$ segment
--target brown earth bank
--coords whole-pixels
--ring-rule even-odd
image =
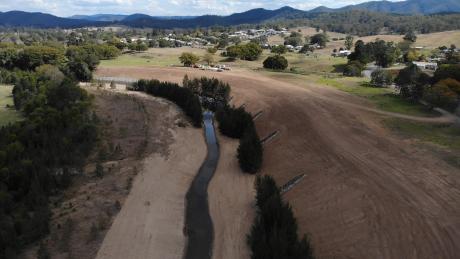
[[[163,100],[139,93],[130,93],[145,102],[153,105],[145,108],[146,114],[160,116],[149,121],[149,128],[155,130],[148,135],[148,140],[155,148],[139,163],[140,171],[134,180],[132,190],[126,200],[120,212],[115,219],[102,244],[96,258],[124,259],[129,258],[182,258],[186,239],[183,233],[185,204],[185,195],[206,154],[206,149],[202,129],[194,128],[187,123],[177,107]]]
[[[119,229],[120,222],[133,226],[143,224],[145,233],[161,229],[156,225],[148,227],[149,220],[156,219],[155,224],[162,223],[164,228],[168,228],[168,237],[164,236],[155,248],[157,256],[146,256],[150,258],[175,258],[168,255],[170,246],[163,244],[170,240],[181,243],[173,248],[178,250],[182,249],[184,238],[181,230],[183,209],[180,205],[185,194],[177,190],[188,189],[188,178],[196,172],[193,163],[200,165],[205,147],[200,129],[195,129],[188,125],[185,118],[173,103],[139,93],[126,93],[86,87],[89,92],[94,95],[94,111],[100,121],[100,138],[95,153],[89,160],[94,161],[101,160],[104,172],[102,177],[95,175],[96,162],[89,163],[80,175],[75,176],[72,186],[61,194],[50,198],[53,214],[50,224],[50,234],[41,241],[46,244],[52,258],[95,258],[100,247],[116,246],[121,250],[111,249],[115,252],[133,248],[133,244],[144,242],[149,239],[141,235],[134,239],[128,235],[133,232],[126,231],[116,239],[111,238],[111,233]],[[181,175],[164,170],[160,163],[167,164],[167,158],[178,156],[175,147],[187,142],[193,155],[184,154],[184,163],[189,162],[190,170]],[[133,207],[132,197],[151,187],[150,196],[145,193],[138,202],[140,205],[135,208],[146,207],[151,213],[143,211],[140,218],[126,212],[126,208],[133,209],[132,213],[138,213]],[[38,244],[27,249],[19,258],[36,258]],[[164,193],[165,188],[169,188],[171,196],[159,204],[154,201]],[[173,214],[165,208],[164,202],[171,202],[178,213]],[[137,258],[121,254],[110,258]],[[178,222],[157,220],[159,217],[174,219]],[[176,177],[177,186],[173,186],[170,179]],[[103,240],[109,230],[109,234],[106,241]],[[116,216],[115,224],[111,227]],[[132,227],[133,231],[138,229]],[[187,141],[183,142],[184,137]]]
[[[249,233],[253,221],[255,216],[254,195],[254,184],[255,176],[241,173],[236,156],[236,152],[239,142],[238,140],[231,139],[220,134],[218,134],[220,153],[219,163],[214,176],[208,188],[209,205],[211,217],[213,221],[214,231],[213,258],[218,259],[250,258],[250,250],[246,243],[246,233]]]
[[[320,87],[310,84],[287,82],[252,72],[236,70],[230,72],[218,73],[182,68],[157,68],[133,67],[129,68],[100,68],[97,73],[101,76],[116,76],[136,78],[153,78],[170,81],[181,82],[183,75],[217,77],[230,83],[235,105],[245,104],[250,113],[263,112],[256,122],[257,130],[262,138],[277,130],[281,133],[265,146],[263,173],[273,175],[280,185],[300,174],[307,174],[302,182],[284,196],[292,204],[302,232],[309,233],[318,258],[457,258],[460,253],[460,170],[449,165],[430,151],[414,147],[409,140],[391,134],[381,126],[381,119],[389,115],[374,113],[367,103],[358,98],[331,88]],[[216,222],[226,222],[215,217],[215,212],[212,219]],[[248,233],[241,229],[240,239]],[[234,216],[241,212],[227,210]],[[242,184],[241,189],[253,187]]]

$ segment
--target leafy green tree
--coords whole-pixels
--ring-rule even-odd
[[[293,37],[292,34],[291,36],[286,38],[284,42],[284,45],[298,46],[302,46],[303,44],[303,42],[302,37],[296,36]]]
[[[288,66],[288,62],[286,58],[282,56],[278,55],[273,56],[267,57],[267,58],[263,63],[264,68],[271,69],[279,70],[283,70],[287,68]]]
[[[326,47],[326,46],[328,39],[326,34],[324,33],[314,34],[310,39],[310,43],[313,44],[317,44],[322,47]]]
[[[418,101],[423,96],[425,88],[429,83],[429,76],[421,72],[421,71],[415,64],[410,64],[405,68],[400,71],[398,75],[395,79],[395,83],[399,86],[400,90],[400,94],[405,98],[414,101]]]
[[[228,106],[224,106],[219,109],[216,114],[216,118],[218,122],[220,132],[226,136],[233,138],[241,138],[245,132],[249,128],[254,128],[251,114],[247,113],[244,108],[233,108]]]
[[[208,64],[209,65],[213,64],[215,61],[213,54],[209,53],[207,53],[204,55],[202,60]]]
[[[260,56],[261,55],[263,50],[262,49],[259,44],[253,43],[248,43],[244,45],[241,45],[240,48],[240,52],[239,54],[241,59],[251,61],[257,60]]]
[[[459,106],[460,100],[460,82],[454,79],[444,79],[435,84],[427,89],[424,93],[423,98],[430,103],[436,106],[444,108],[453,111]]]
[[[179,58],[180,62],[185,66],[187,66],[189,67],[197,63],[200,59],[198,56],[192,53],[188,52],[183,52]]]
[[[258,172],[262,164],[263,149],[258,136],[255,130],[252,127],[247,129],[240,140],[239,146],[237,150],[237,155],[240,167],[244,172],[253,174]]]
[[[92,72],[87,63],[80,61],[72,60],[67,63],[65,68],[66,74],[77,80],[85,82],[88,82],[92,80]]]
[[[409,30],[411,31],[408,31],[405,35],[403,39],[406,41],[409,41],[413,43],[416,42],[417,38],[417,37],[414,32],[415,31]]]
[[[128,44],[128,49],[133,51],[137,51],[140,52],[148,50],[148,45],[141,41],[137,41],[136,43],[132,43]]]
[[[393,42],[386,42],[382,40],[381,41],[377,41],[375,42],[373,47],[375,60],[376,61],[376,65],[386,68],[392,65],[396,60],[400,53],[398,49],[396,47]]]
[[[434,74],[433,81],[436,82],[441,81],[441,80],[450,78],[455,80],[460,81],[460,64],[443,64],[436,70]]]
[[[225,54],[229,59],[234,60],[239,57],[240,53],[240,47],[236,45],[228,47],[227,48]]]
[[[257,214],[250,232],[247,239],[248,244],[251,249],[251,259],[276,259],[280,258],[293,259],[314,259],[313,250],[305,234],[301,240],[297,233],[298,226],[290,205],[282,200],[281,194],[272,177],[268,176],[257,177],[255,185],[256,189],[256,194]]]
[[[216,52],[219,50],[217,48],[213,47],[210,48],[209,49],[208,47],[207,52],[213,55],[217,53]]]
[[[349,61],[349,62],[344,68],[343,74],[346,76],[356,77],[360,77],[361,76],[365,66],[364,64],[357,60],[352,60],[354,61]]]
[[[47,64],[58,66],[64,63],[65,59],[64,52],[60,49],[44,46],[30,46],[26,47],[19,53],[16,66],[24,70],[34,70],[39,66]]]
[[[162,38],[163,39],[159,39],[158,42],[158,44],[160,48],[168,48],[172,46],[171,42],[167,40]]]
[[[347,35],[345,39],[345,45],[346,49],[351,50],[353,46],[354,42],[354,37],[350,35]]]
[[[309,45],[310,44],[305,44],[301,49],[299,52],[299,53],[303,53],[304,54],[308,52],[314,52],[315,48]]]
[[[390,85],[393,83],[393,79],[392,75],[388,70],[378,69],[374,71],[373,71],[371,75],[371,85],[378,87],[385,87]]]
[[[274,53],[278,55],[285,54],[287,52],[287,48],[283,45],[279,45],[277,46],[273,46],[271,49],[271,53]]]

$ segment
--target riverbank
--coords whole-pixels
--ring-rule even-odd
[[[192,181],[206,156],[206,146],[203,138],[202,129],[198,129],[188,126],[184,128],[176,125],[178,120],[183,120],[177,107],[171,105],[167,117],[170,119],[156,126],[166,128],[169,136],[151,135],[153,145],[163,139],[171,136],[171,143],[164,152],[154,152],[147,156],[139,167],[141,170],[134,180],[132,190],[106,236],[96,258],[101,259],[151,258],[156,259],[182,259],[186,242],[183,228],[185,220],[184,214],[185,208],[185,197]],[[153,97],[137,93],[137,98],[145,98],[150,101],[158,100],[163,101]],[[155,113],[155,110],[147,110],[146,113]]]
[[[213,259],[246,259],[250,258],[250,250],[246,243],[246,236],[249,232],[255,216],[254,198],[255,194],[254,185],[255,176],[242,173],[239,167],[236,154],[239,141],[235,139],[231,139],[218,133],[219,145],[221,154],[216,172],[209,186],[209,204],[212,220],[213,218],[215,237],[213,247]]]

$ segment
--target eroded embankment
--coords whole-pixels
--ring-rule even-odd
[[[145,102],[160,102],[169,107],[166,120],[155,126],[166,127],[172,139],[165,152],[154,152],[148,155],[139,166],[141,170],[134,180],[132,189],[125,203],[106,236],[96,258],[118,259],[137,258],[179,259],[183,257],[186,240],[183,227],[184,226],[185,196],[196,173],[199,169],[206,155],[206,148],[201,129],[196,129],[190,126],[184,128],[176,125],[178,120],[184,119],[177,107],[163,100],[135,92],[138,98],[144,98]],[[160,142],[165,136],[150,134],[150,143],[154,145]],[[154,115],[157,111],[146,106],[146,112]]]

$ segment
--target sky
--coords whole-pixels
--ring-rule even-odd
[[[285,6],[289,6],[303,10],[308,10],[322,5],[333,8],[364,2],[367,0],[256,0],[252,1],[234,0],[0,0],[0,12],[15,10],[51,13],[55,15],[64,17],[77,14],[122,14],[143,13],[151,15],[164,16],[193,16],[207,14],[227,15],[233,13],[261,7],[267,9],[274,9]]]

